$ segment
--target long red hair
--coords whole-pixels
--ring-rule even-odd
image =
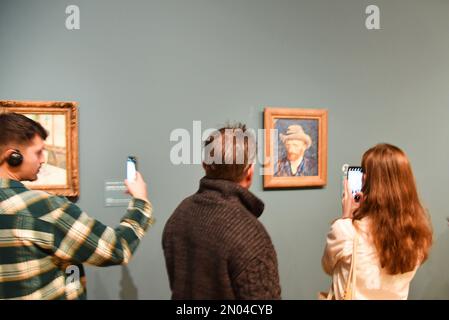
[[[359,210],[355,213],[354,220],[369,217],[371,221],[371,232],[375,246],[379,255],[381,266],[386,269],[389,274],[398,274],[410,271],[427,259],[432,242],[432,230],[429,216],[420,201],[410,163],[403,151],[397,147],[389,144],[378,144],[363,154],[362,165],[364,176],[364,181],[362,189],[363,197]]]

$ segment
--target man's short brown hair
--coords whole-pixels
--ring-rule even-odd
[[[47,138],[48,134],[41,124],[21,114],[15,113],[0,113],[0,152],[3,152],[3,148],[7,147],[11,144],[25,145],[29,143],[33,140],[36,135],[40,137],[44,140]]]
[[[230,181],[239,182],[243,180],[248,170],[255,160],[256,150],[256,141],[254,135],[244,124],[239,123],[235,125],[227,125],[212,133],[205,141],[205,148],[203,164],[206,172],[206,176],[210,178],[230,180]]]

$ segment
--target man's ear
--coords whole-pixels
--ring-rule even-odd
[[[215,164],[213,163],[209,165],[208,165],[204,162],[202,162],[202,166],[205,171],[207,170],[207,166],[208,167],[213,170],[215,169]]]
[[[248,169],[247,174],[247,180],[252,180],[254,173],[254,166],[255,168],[254,162],[253,165],[252,163]]]

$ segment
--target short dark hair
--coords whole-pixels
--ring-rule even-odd
[[[207,177],[212,178],[229,180],[234,182],[238,182],[242,181],[251,165],[255,161],[256,149],[256,141],[253,133],[243,124],[239,123],[233,125],[227,125],[212,133],[205,141],[205,151],[203,164]]]
[[[48,134],[47,132],[41,124],[21,114],[15,113],[0,113],[0,149],[1,149],[9,144],[14,143],[21,145],[30,143],[36,135],[40,137],[44,140],[47,138]]]

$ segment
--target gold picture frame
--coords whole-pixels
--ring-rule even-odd
[[[46,140],[46,164],[44,164],[38,176],[38,180],[31,182],[23,182],[29,189],[43,190],[53,194],[74,198],[79,197],[79,168],[78,133],[78,102],[48,101],[22,101],[4,100],[0,102],[0,112],[13,112],[23,114],[42,124],[49,134]]]
[[[264,179],[264,188],[285,188],[322,187],[327,184],[327,109],[302,109],[265,107],[264,112],[265,144]]]

